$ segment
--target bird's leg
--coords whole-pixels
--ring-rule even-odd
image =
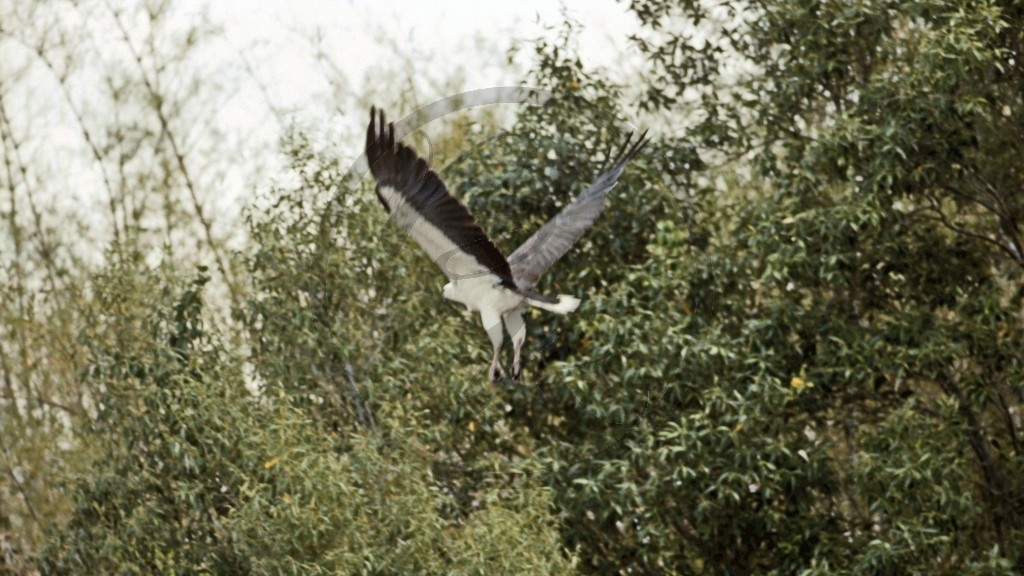
[[[492,383],[500,383],[504,378],[505,374],[499,359],[500,351],[500,347],[495,350],[489,371],[490,377]]]
[[[514,346],[514,359],[512,369],[512,377],[517,380],[521,377],[521,352],[526,336],[525,323],[523,319],[523,309],[521,306],[512,310],[505,318],[505,325],[506,329],[510,335]]]
[[[492,361],[489,370],[489,376],[492,382],[500,382],[504,377],[504,371],[501,366],[500,361],[500,353],[503,340],[502,322],[500,314],[496,314],[489,311],[481,311],[481,319],[484,327],[492,344],[493,352]]]

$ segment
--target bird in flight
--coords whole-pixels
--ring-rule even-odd
[[[478,224],[465,206],[450,194],[436,172],[408,146],[395,141],[394,123],[386,124],[383,111],[371,108],[366,144],[369,167],[376,182],[376,195],[394,223],[413,238],[449,279],[442,292],[444,298],[463,304],[471,311],[477,311],[494,349],[488,375],[494,383],[501,381],[505,374],[500,362],[500,351],[503,340],[502,322],[514,345],[512,377],[517,380],[521,374],[521,353],[526,334],[523,314],[527,305],[563,315],[574,311],[580,303],[579,299],[569,295],[547,296],[532,291],[542,274],[569,249],[592,225],[603,209],[608,192],[615,186],[626,165],[646,143],[646,130],[632,146],[633,134],[629,136],[608,168],[571,203],[544,225],[506,259]]]

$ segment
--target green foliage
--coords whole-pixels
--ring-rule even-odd
[[[104,449],[90,473],[81,477],[73,488],[74,505],[69,523],[52,540],[42,562],[45,573],[119,572],[130,573],[170,573],[185,565],[204,571],[240,570],[248,561],[233,552],[218,520],[228,515],[247,468],[255,470],[260,453],[249,434],[252,422],[239,410],[223,410],[223,406],[244,402],[248,396],[239,373],[221,361],[223,350],[206,333],[201,316],[201,288],[209,278],[201,274],[174,299],[175,287],[129,259],[96,278],[96,317],[87,335],[90,352],[86,376],[102,394],[96,399],[97,414],[89,434]]]
[[[282,386],[267,387],[264,395],[253,395],[246,387],[241,368],[243,359],[229,352],[204,320],[202,294],[205,269],[187,286],[127,261],[96,278],[98,313],[90,335],[89,377],[102,392],[88,440],[104,450],[71,487],[74,504],[68,523],[55,529],[41,560],[41,571],[50,574],[107,573],[155,574],[184,573],[234,574],[439,573],[483,574],[500,565],[511,573],[567,573],[572,566],[563,558],[548,510],[548,491],[523,484],[515,494],[490,496],[470,518],[449,520],[440,512],[454,505],[425,467],[369,435],[326,433],[307,405],[297,405]]]
[[[650,30],[637,39],[641,51],[652,60],[654,84],[642,106],[658,110],[683,102],[680,88],[699,94],[702,117],[693,134],[707,147],[730,155],[750,153],[762,173],[810,196],[829,182],[839,182],[868,194],[880,193],[900,202],[900,211],[934,220],[954,232],[984,240],[1018,266],[1024,266],[1024,201],[1019,191],[1021,176],[1017,160],[1024,148],[1020,132],[1024,101],[1019,81],[1024,71],[1020,50],[1024,15],[1017,1],[909,0],[834,2],[732,2],[722,10],[700,0],[682,3],[642,0],[631,7]]]
[[[705,255],[682,268],[684,294],[690,294],[700,346],[686,349],[701,359],[685,373],[692,376],[708,365],[727,390],[747,394],[751,383],[768,376],[783,386],[790,380],[802,390],[795,414],[773,413],[771,420],[784,427],[762,433],[798,445],[786,428],[813,439],[827,472],[816,477],[814,451],[796,475],[816,488],[799,522],[814,529],[808,550],[777,539],[786,531],[744,529],[741,543],[729,545],[760,570],[895,573],[1005,573],[1024,564],[1022,501],[1020,347],[1020,201],[1017,157],[1022,143],[1015,118],[1021,107],[1019,42],[1022,12],[1012,2],[737,2],[718,12],[708,3],[635,2],[632,8],[648,27],[637,43],[652,62],[655,87],[643,105],[657,111],[682,102],[681,85],[701,96],[702,119],[692,131],[710,157],[749,157],[756,171],[746,184],[767,200],[744,208],[725,224]],[[681,526],[679,547],[701,560],[696,572],[743,573],[742,563],[717,556],[718,543],[696,540]],[[752,373],[732,375],[703,342],[731,352]],[[777,501],[758,516],[777,519],[787,508]],[[737,511],[698,523],[696,532],[722,519],[743,518]],[[739,450],[730,466],[749,471]],[[736,339],[732,348],[714,342],[720,334]],[[661,258],[686,254],[658,246]],[[763,400],[744,404],[770,410],[771,403]],[[686,34],[694,26],[707,34]]]

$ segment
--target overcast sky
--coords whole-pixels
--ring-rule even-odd
[[[202,193],[200,200],[226,233],[241,226],[237,216],[253,196],[253,186],[266,191],[283,160],[276,147],[283,130],[291,122],[323,129],[344,161],[361,154],[366,101],[387,105],[413,83],[420,106],[449,95],[452,79],[461,91],[519,84],[531,65],[535,38],[554,35],[567,15],[580,24],[577,37],[580,55],[586,68],[604,67],[612,79],[629,82],[627,61],[639,58],[627,37],[640,27],[625,3],[612,0],[417,1],[395,0],[174,0],[169,28],[186,31],[204,15],[219,31],[182,69],[163,72],[172,79],[194,73],[206,95],[195,100],[203,109],[184,109],[174,125]],[[19,74],[4,85],[4,98],[14,132],[22,139],[24,157],[34,165],[29,173],[37,180],[37,199],[60,214],[93,215],[102,231],[110,191],[80,126],[88,125],[102,150],[114,114],[105,77],[120,66],[127,75],[137,74],[137,68],[120,35],[110,7],[122,10],[126,29],[136,50],[152,40],[143,12],[131,1],[57,3],[34,12],[27,6],[9,8],[42,35],[46,30],[71,29],[85,41],[68,49],[77,61],[64,91],[56,81],[56,72],[44,65],[33,51],[31,31],[27,41],[5,38],[3,65]],[[392,119],[412,114],[413,109],[389,109]],[[514,66],[507,63],[510,47],[520,49]],[[413,77],[396,77],[413,68]],[[167,29],[160,38],[175,37]]]
[[[580,23],[579,48],[586,67],[606,67],[614,80],[622,70],[622,57],[633,52],[627,37],[640,27],[625,3],[608,0],[579,0],[564,3],[548,0],[422,2],[401,0],[348,1],[328,0],[248,0],[244,2],[213,2],[209,14],[224,27],[225,48],[234,47],[252,66],[263,87],[259,93],[252,85],[225,110],[223,120],[244,131],[252,131],[258,118],[266,122],[266,98],[297,122],[332,125],[339,134],[353,129],[351,118],[359,118],[354,135],[359,133],[366,110],[331,110],[322,104],[338,100],[328,97],[331,82],[345,82],[350,93],[364,95],[379,105],[389,102],[407,79],[393,77],[409,63],[424,68],[412,81],[418,85],[421,104],[451,95],[431,84],[458,77],[465,90],[519,84],[531,63],[535,38],[549,35],[564,21],[563,12]],[[310,38],[319,37],[327,59],[337,68],[335,75],[314,64]],[[507,63],[508,48],[520,49],[515,67]],[[414,110],[391,110],[391,117],[401,118]],[[396,62],[395,49],[401,52],[406,62]],[[270,131],[259,137],[272,137]]]
[[[492,62],[494,54],[480,54],[475,50],[478,38],[491,43],[502,58],[504,49],[517,44],[529,52],[533,39],[546,33],[544,28],[561,24],[563,10],[584,26],[579,45],[586,64],[614,67],[616,58],[628,47],[627,36],[639,27],[624,3],[611,0],[579,0],[564,3],[551,0],[519,0],[494,2],[457,0],[434,2],[398,0],[346,1],[330,0],[247,0],[243,2],[215,2],[211,4],[211,15],[224,26],[229,41],[238,47],[273,46],[272,59],[258,62],[262,71],[276,74],[278,94],[285,100],[299,101],[321,82],[317,71],[308,66],[308,48],[298,37],[315,29],[319,30],[330,53],[351,81],[360,82],[391,53],[379,51],[377,34],[388,33],[393,42],[423,56],[425,61],[466,67],[469,88],[489,87],[502,82],[518,82],[519,78],[510,78],[504,61]],[[439,75],[440,71],[431,69],[430,74]]]

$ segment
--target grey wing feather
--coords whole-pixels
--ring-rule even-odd
[[[603,210],[607,194],[616,184],[626,165],[641,149],[647,142],[645,131],[637,142],[631,146],[632,133],[623,145],[615,162],[570,204],[549,221],[512,253],[508,260],[515,283],[521,289],[533,288],[547,269],[568,251],[591,226]]]

